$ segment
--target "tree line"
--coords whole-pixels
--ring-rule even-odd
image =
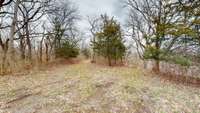
[[[130,35],[133,39],[135,41],[136,45],[137,52],[141,59],[153,59],[156,61],[155,70],[159,72],[159,63],[161,60],[170,61],[184,65],[188,65],[191,64],[190,60],[194,60],[192,61],[195,62],[199,61],[200,39],[199,35],[200,31],[200,2],[197,0],[139,0],[141,1],[135,0],[126,0],[126,4],[129,10],[129,20],[128,25],[131,31]]]
[[[70,53],[67,57],[77,56],[78,52],[78,31],[75,25],[79,18],[78,9],[71,1],[65,0],[67,1],[57,0],[1,0],[0,5],[0,33],[1,67],[1,73],[17,68],[19,65],[28,64],[32,65],[36,62],[47,62],[57,57]]]

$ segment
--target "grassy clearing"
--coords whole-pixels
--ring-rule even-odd
[[[168,81],[164,81],[156,76],[143,76],[147,75],[143,70],[138,68],[118,67],[107,67],[99,66],[85,62],[82,63],[73,65],[55,67],[46,71],[35,74],[23,76],[5,76],[0,78],[0,111],[15,113],[39,112],[50,113],[48,112],[71,113],[77,112],[84,113],[113,113],[117,112],[122,113],[200,113],[200,89],[198,88],[174,84]],[[32,94],[22,98],[16,99],[28,94]],[[6,103],[14,98],[16,100],[8,103]]]

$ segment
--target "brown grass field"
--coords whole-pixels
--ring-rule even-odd
[[[200,113],[200,88],[182,84],[178,84],[146,72],[142,69],[136,66],[132,67],[111,67],[94,64],[91,64],[90,61],[83,61],[79,62],[67,62],[60,64],[55,64],[39,71],[20,75],[9,75],[0,77],[0,113]]]

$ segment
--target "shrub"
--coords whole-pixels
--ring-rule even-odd
[[[73,58],[78,56],[79,54],[79,48],[75,45],[74,45],[71,43],[67,41],[63,43],[60,48],[56,49],[56,56],[60,58],[67,58],[65,59],[69,58]]]
[[[176,64],[178,64],[184,66],[190,66],[192,63],[190,59],[182,56],[175,55],[175,57],[174,55],[171,59],[170,57],[170,61],[171,61]]]
[[[150,47],[146,48],[146,49],[143,56],[144,56],[144,59],[156,59],[154,60],[158,59],[160,60],[164,59],[164,58],[166,54],[164,53],[167,53],[163,50],[159,50],[154,47]]]
[[[172,53],[167,52],[164,50],[157,50],[157,49],[153,47],[150,47],[146,49],[144,53],[144,58],[147,59],[157,59],[157,57],[155,56],[159,55],[158,58],[160,61],[172,62],[173,63],[178,64],[182,66],[189,66],[193,63],[192,62],[189,58],[179,55]]]

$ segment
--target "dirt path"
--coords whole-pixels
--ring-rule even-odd
[[[114,68],[99,66],[92,64],[90,64],[87,60],[78,64],[70,65],[62,65],[53,67],[48,70],[32,74],[20,76],[8,76],[0,77],[0,113],[200,113],[200,89],[193,87],[173,84],[156,77],[144,76],[142,70],[123,67],[114,67]]]

